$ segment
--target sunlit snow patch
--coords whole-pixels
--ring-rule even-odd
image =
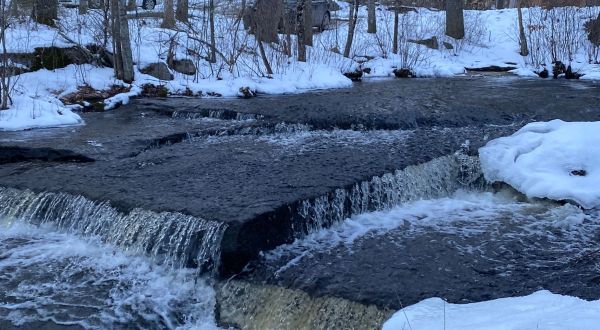
[[[539,291],[530,295],[522,297],[505,298],[470,304],[450,304],[439,298],[430,298],[396,312],[383,326],[383,330],[415,329],[424,330],[433,329],[488,330],[537,329],[556,330],[576,329],[580,330],[591,329],[597,329],[600,322],[600,300],[588,302],[579,298],[554,294],[548,291]]]
[[[574,201],[585,208],[597,208],[600,204],[600,122],[566,122],[559,120],[555,120],[548,122],[540,122],[528,124],[511,136],[499,138],[491,141],[485,146],[479,149],[482,169],[487,180],[493,182],[499,181],[507,183],[529,197],[546,198],[557,200],[569,200]]]

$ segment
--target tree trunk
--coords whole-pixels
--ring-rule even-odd
[[[264,64],[268,75],[272,75],[273,73],[272,69],[269,62],[264,49],[263,42],[259,39],[257,39],[259,50],[263,63]]]
[[[212,63],[216,63],[216,47],[215,18],[214,11],[215,13],[214,0],[210,0],[209,2],[209,6],[210,40],[211,48],[210,53],[210,57],[209,61]]]
[[[163,21],[161,25],[162,28],[171,29],[175,28],[175,23],[174,9],[173,0],[165,0],[164,3],[164,16]]]
[[[520,54],[522,56],[528,56],[529,54],[527,40],[524,28],[522,14],[521,1],[519,0],[517,4],[518,21],[519,29]]]
[[[298,50],[298,61],[306,62],[305,27],[306,26],[305,21],[305,10],[306,4],[305,0],[297,0],[296,16],[296,27]]]
[[[398,48],[399,20],[399,13],[396,9],[394,12],[394,21],[393,40],[393,52],[394,54],[398,54]]]
[[[119,29],[121,45],[121,54],[123,69],[123,81],[126,83],[132,83],[134,79],[133,62],[132,53],[129,30],[125,0],[121,0],[121,5],[119,8]]]
[[[367,32],[373,34],[377,32],[376,21],[376,15],[375,0],[368,0],[368,27]]]
[[[8,60],[6,44],[5,31],[7,24],[6,22],[8,14],[8,10],[6,0],[0,0],[0,42],[2,45],[2,55],[1,62],[2,66],[0,69],[0,110],[8,109],[8,102],[10,97],[9,93],[10,89],[9,84],[9,77],[10,75],[8,65]]]
[[[313,15],[312,0],[304,0],[305,4],[304,11],[304,16],[305,28],[304,32],[305,40],[305,45],[310,46],[314,45],[313,44]]]
[[[135,11],[137,6],[136,5],[136,1],[134,0],[128,0],[127,3],[127,11]]]
[[[120,31],[120,23],[119,14],[120,0],[111,0],[110,6],[112,27],[113,53],[114,62],[113,65],[116,78],[122,80],[124,76],[123,71],[123,66],[121,54],[122,54],[121,48]]]
[[[453,38],[458,39],[462,39],[464,36],[464,28],[463,5],[463,0],[446,0],[446,35]]]
[[[80,15],[84,15],[87,14],[88,8],[88,0],[80,0],[79,6],[78,7],[78,11]]]
[[[349,22],[348,33],[344,51],[343,56],[349,58],[352,45],[358,16],[358,11],[359,7],[358,0],[352,0],[352,1],[349,7]]]
[[[32,16],[34,20],[38,23],[47,25],[54,26],[54,21],[58,16],[58,0],[34,0],[33,7]]]
[[[504,9],[505,5],[505,1],[503,0],[496,0],[496,9]]]
[[[182,22],[188,22],[189,1],[187,0],[177,0],[176,19]]]

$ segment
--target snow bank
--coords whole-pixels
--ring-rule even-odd
[[[113,70],[109,68],[98,68],[91,65],[70,65],[64,68],[53,70],[41,70],[22,74],[13,79],[14,83],[12,98],[13,103],[8,110],[0,110],[0,130],[21,130],[35,128],[52,127],[83,124],[84,122],[80,116],[70,111],[72,107],[66,106],[59,100],[60,97],[77,91],[78,87],[86,85],[98,90],[107,90],[113,85],[122,85],[122,83],[114,78]]]
[[[575,297],[554,294],[548,291],[539,291],[528,296],[498,299],[484,302],[467,304],[449,304],[439,298],[430,298],[396,312],[391,319],[384,324],[383,330],[415,329],[423,330],[453,329],[462,330],[510,330],[515,329],[576,330],[597,329],[600,324],[600,300],[588,302]]]
[[[571,200],[586,208],[594,208],[600,206],[600,134],[600,122],[566,122],[559,120],[555,120],[548,122],[540,122],[528,124],[511,136],[499,138],[491,141],[485,146],[479,149],[482,168],[486,179],[492,182],[499,181],[506,182],[529,197],[546,198],[557,200]]]

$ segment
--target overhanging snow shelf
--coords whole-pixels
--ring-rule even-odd
[[[529,197],[545,198],[574,201],[585,208],[595,208],[600,206],[600,122],[566,122],[559,120],[547,121],[528,124],[511,136],[499,138],[491,141],[485,146],[479,149],[482,168],[486,179],[491,182],[504,181]]]

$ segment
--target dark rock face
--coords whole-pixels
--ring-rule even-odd
[[[155,62],[157,63],[152,63],[146,66],[139,69],[141,73],[147,74],[161,80],[169,81],[175,79],[169,68],[167,64],[163,62]]]
[[[172,60],[169,66],[173,70],[180,73],[187,75],[195,75],[197,71],[196,67],[192,60],[188,59],[184,59],[182,60]]]

